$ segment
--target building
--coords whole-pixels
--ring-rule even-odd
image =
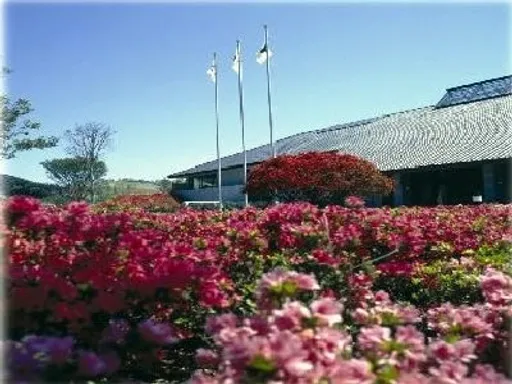
[[[507,76],[447,89],[441,100],[435,105],[425,107],[302,133],[279,140],[275,143],[277,154],[295,154],[311,151],[328,151],[335,150],[360,156],[375,163],[379,169],[396,180],[397,187],[392,196],[382,198],[375,201],[376,205],[425,205],[471,203],[480,196],[484,202],[510,202],[510,161],[512,157],[512,76]],[[200,201],[217,200],[217,161],[213,160],[167,177],[172,178],[185,178],[186,182],[175,193],[185,200]],[[222,157],[223,201],[234,202],[243,202],[243,153]],[[248,168],[271,156],[270,144],[247,150]]]

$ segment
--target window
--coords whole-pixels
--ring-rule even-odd
[[[208,188],[215,187],[217,184],[217,179],[216,175],[206,175],[199,178],[199,188]]]

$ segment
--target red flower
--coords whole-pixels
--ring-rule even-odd
[[[122,311],[126,306],[126,302],[124,297],[121,293],[113,292],[99,291],[97,296],[94,300],[92,305],[96,306],[99,310],[112,314]]]
[[[205,282],[200,285],[199,292],[199,299],[202,305],[209,307],[224,307],[228,304],[226,295],[215,283],[211,282]]]

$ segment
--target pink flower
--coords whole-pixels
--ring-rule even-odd
[[[468,370],[467,366],[461,363],[450,361],[445,361],[437,368],[430,368],[429,373],[438,380],[437,382],[441,384],[458,384],[462,382],[463,378],[468,374]]]
[[[424,342],[424,337],[423,333],[419,331],[412,325],[402,326],[397,327],[396,331],[395,336],[396,341],[402,344],[407,345],[409,351],[414,353],[423,352],[425,347]]]
[[[315,277],[312,275],[301,274],[293,271],[287,271],[281,268],[279,268],[263,275],[256,290],[256,296],[261,305],[268,306],[267,300],[272,297],[278,297],[283,298],[288,297],[292,297],[300,291],[313,291],[321,289]]]
[[[296,329],[300,329],[302,324],[303,319],[311,317],[311,313],[309,309],[299,302],[289,302],[284,304],[282,310],[273,310],[274,318],[274,322],[278,329],[283,330],[289,329],[290,330]]]
[[[356,196],[350,196],[346,197],[344,202],[346,207],[353,208],[360,208],[364,207],[365,203],[364,200]]]
[[[294,281],[300,289],[306,291],[311,291],[318,290],[321,288],[313,275],[300,274],[296,274],[298,275],[293,276],[292,281]]]
[[[214,377],[205,375],[205,373],[201,371],[196,371],[193,375],[190,380],[190,384],[219,384],[220,380],[219,380]]]
[[[200,348],[196,351],[196,355],[195,358],[198,365],[203,368],[215,367],[219,362],[220,361],[219,357],[217,353],[211,350]]]
[[[335,300],[330,298],[322,298],[311,303],[310,307],[312,311],[313,316],[316,317],[321,325],[333,326],[335,324],[342,322],[342,318],[341,313],[343,309],[342,304]]]
[[[464,363],[468,363],[472,360],[478,357],[474,354],[475,350],[475,345],[473,341],[469,339],[458,340],[454,345],[455,349],[455,353],[458,359]]]
[[[223,314],[215,316],[211,316],[207,318],[205,328],[206,332],[212,335],[219,333],[222,330],[226,328],[235,328],[238,323],[238,319],[235,314],[229,313],[225,313],[227,314]]]
[[[457,353],[454,345],[450,344],[443,340],[438,340],[429,344],[429,351],[432,357],[433,357],[439,362],[450,360],[456,357]]]
[[[477,380],[475,379],[482,380],[478,383],[488,383],[505,384],[509,384],[512,382],[506,379],[504,375],[497,372],[496,371],[493,366],[486,364],[477,364],[474,369],[473,379]]]
[[[285,363],[284,368],[287,372],[287,373],[295,378],[300,378],[310,371],[315,367],[311,362],[298,357],[297,358],[293,358],[289,360]]]
[[[366,350],[378,350],[383,343],[391,340],[391,333],[390,328],[378,326],[373,326],[371,327],[363,327],[360,331],[358,338],[358,343],[361,349]]]
[[[350,360],[341,360],[333,367],[328,370],[328,374],[326,375],[330,380],[330,382],[338,384],[373,384],[375,381],[375,376],[372,372],[370,363],[365,360],[352,359]]]
[[[391,303],[390,297],[388,293],[384,291],[380,290],[376,292],[375,293],[374,297],[376,302],[380,304],[387,304]]]
[[[350,351],[352,346],[352,340],[350,336],[341,331],[331,328],[320,328],[314,337],[314,344],[310,345],[311,352],[315,357],[315,359],[327,365],[334,363],[341,353],[346,351]]]
[[[512,302],[512,278],[502,273],[489,268],[481,279],[480,285],[484,296],[489,303],[497,305],[506,305]]]
[[[271,334],[268,338],[270,343],[272,354],[278,362],[284,363],[288,360],[306,356],[308,352],[304,348],[303,342],[299,336],[289,331],[283,331]]]
[[[430,378],[416,372],[413,372],[409,373],[405,373],[400,375],[398,379],[397,384],[434,384]]]

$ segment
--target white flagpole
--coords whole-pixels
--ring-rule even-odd
[[[270,67],[270,55],[269,53],[270,49],[268,43],[268,29],[267,25],[264,25],[264,34],[265,36],[264,45],[267,51],[266,54],[267,55],[266,60],[267,89],[268,110],[269,118],[270,140],[270,144],[272,153],[272,157],[275,158],[276,156],[276,149],[274,145],[273,136],[273,122],[272,113],[271,90]]]
[[[219,131],[219,123],[218,100],[218,79],[217,60],[217,56],[215,52],[213,55],[213,70],[214,78],[213,78],[215,89],[215,109],[216,131],[216,148],[217,154],[218,172],[217,177],[218,191],[219,209],[221,210],[223,209],[222,190],[222,185],[221,162],[220,154]]]
[[[235,60],[236,70],[238,77],[239,106],[240,121],[241,125],[242,141],[242,147],[244,160],[243,167],[243,175],[244,189],[247,185],[247,156],[245,142],[245,127],[244,110],[243,95],[242,72],[242,61],[240,41],[237,39],[236,47],[236,51]],[[246,190],[244,193],[244,202],[246,208],[249,205],[248,194]]]

